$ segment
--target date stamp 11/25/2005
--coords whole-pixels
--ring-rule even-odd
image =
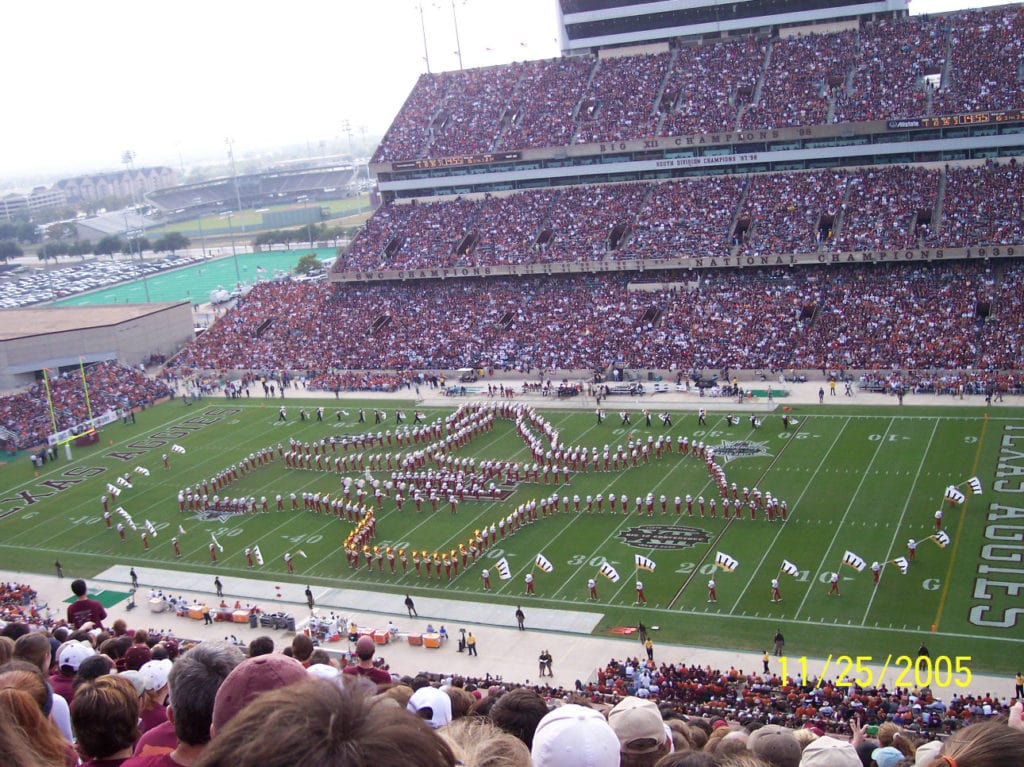
[[[926,655],[913,656],[889,654],[885,659],[863,656],[836,655],[830,653],[819,670],[810,667],[807,656],[794,657],[780,656],[782,678],[793,677],[799,685],[820,687],[834,675],[834,686],[867,688],[888,685],[895,687],[927,687],[946,688],[950,687],[967,688],[973,679],[970,668],[971,656],[938,656],[934,659]]]

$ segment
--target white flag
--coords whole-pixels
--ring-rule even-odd
[[[891,561],[900,569],[900,570],[903,575],[907,575],[909,568],[909,561],[904,557],[899,557]]]
[[[539,553],[536,558],[535,565],[544,572],[549,573],[553,572],[553,566],[551,563],[543,554]]]
[[[720,568],[728,572],[733,572],[738,566],[738,561],[729,555],[722,552],[717,552],[716,555],[715,564]]]
[[[495,568],[501,580],[509,580],[512,576],[507,558],[503,557],[495,563]]]
[[[784,559],[780,568],[781,572],[791,576],[796,577],[799,575],[799,568],[793,563],[789,561]]]
[[[980,480],[976,475],[967,480],[967,482],[973,494],[978,495],[982,495],[982,484]]]
[[[619,575],[612,565],[606,562],[601,565],[599,573],[613,582],[619,582]]]
[[[184,454],[186,452],[185,448],[177,444],[173,444],[171,448],[172,451],[180,454]]]
[[[262,566],[264,562],[262,554],[258,545],[253,547],[252,552],[257,565]]]
[[[933,540],[942,548],[945,548],[951,541],[950,537],[944,530],[940,530],[930,538]]]
[[[218,541],[213,533],[211,533],[211,538],[212,542],[220,552],[223,552],[224,550],[223,546]]]
[[[844,554],[842,563],[849,566],[859,572],[862,572],[866,566],[866,561],[856,554],[848,550]]]
[[[144,467],[140,466],[136,466],[134,470],[136,474],[140,474],[144,476],[149,476],[150,474],[149,470]]]
[[[144,524],[148,532],[154,536],[152,537],[157,537],[157,531],[154,525],[146,518]]]
[[[945,498],[952,503],[961,504],[965,501],[965,495],[954,486],[950,484],[945,491]]]
[[[635,554],[635,565],[637,569],[653,572],[655,571],[656,565],[652,559],[640,554]]]
[[[186,531],[180,523],[178,527],[179,534],[184,535],[186,534]]]

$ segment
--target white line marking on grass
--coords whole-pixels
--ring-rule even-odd
[[[765,548],[764,554],[753,572],[756,573],[760,570],[779,537],[786,527],[797,515],[797,511],[800,507],[800,503],[810,488],[817,473],[825,464],[842,435],[849,425],[851,419],[847,419],[837,433],[835,438],[819,462],[812,475],[808,480],[799,496],[793,504],[792,512],[786,523],[779,527],[769,546]],[[732,614],[753,582],[752,576],[737,598],[729,614]]]
[[[918,474],[914,479],[909,490],[897,524],[897,530],[902,524],[904,519],[920,476],[920,471],[923,467],[926,461],[932,445],[938,426],[937,419],[933,424],[933,429],[926,446],[922,454],[921,461],[918,468]],[[862,627],[865,623],[872,607],[875,596],[878,594],[880,583],[873,586],[871,595],[863,617],[861,623]],[[883,561],[887,562],[890,560],[896,540],[892,538]]]
[[[886,442],[886,437],[895,423],[894,418],[891,417],[873,456],[867,467],[863,473],[855,491],[851,495],[847,507],[837,525],[825,553],[821,560],[822,564],[828,560],[828,556],[836,542],[848,516],[853,507],[854,502],[865,482],[871,469],[879,455],[882,447]],[[795,617],[799,615],[814,587],[809,586],[794,616]]]

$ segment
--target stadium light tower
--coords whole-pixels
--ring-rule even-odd
[[[145,236],[145,225],[144,218],[138,209],[134,184],[134,177],[135,169],[134,164],[135,152],[127,149],[122,155],[122,161],[125,165],[128,174],[132,208],[135,213],[140,216],[141,229],[133,229],[139,258],[146,302],[150,302],[148,283],[145,273],[143,255],[143,244],[140,238]],[[126,237],[130,237],[128,217],[126,213],[125,219]]]
[[[207,251],[204,231],[202,227],[202,212],[201,208],[202,202],[202,197],[196,197],[193,201],[197,207],[197,220],[198,228],[201,240],[202,253],[205,260],[207,257]]]
[[[451,0],[452,15],[456,46],[456,50],[459,66],[459,70],[463,71],[463,65],[461,48],[456,11],[456,0]]]
[[[302,202],[304,210],[304,218],[306,219],[307,229],[307,236],[309,243],[309,247],[313,248],[313,241],[311,231],[311,222],[308,213],[308,195],[302,195],[297,198],[297,201]]]
[[[241,282],[239,265],[237,255],[234,231],[232,221],[233,211],[227,211],[222,215],[227,217],[229,226],[229,231],[231,240],[232,252],[236,274],[237,287],[241,288]]]
[[[348,119],[344,119],[341,124],[341,129],[342,133],[347,134],[350,159],[354,160],[354,154],[352,140],[352,129],[350,121]]]
[[[224,139],[227,146],[227,151],[231,169],[236,197],[237,209],[239,213],[243,212],[240,198],[240,190],[238,182],[237,170],[233,150],[233,139],[228,137]],[[242,231],[245,232],[244,220],[241,224]]]
[[[424,50],[424,54],[423,58],[426,66],[427,75],[431,73],[429,61],[429,56],[427,42],[427,37],[426,33],[423,6],[422,0],[419,1],[418,6],[420,16],[421,28]]]

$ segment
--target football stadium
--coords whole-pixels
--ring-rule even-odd
[[[581,765],[1016,765],[1024,752],[1024,600],[1024,380],[1024,171],[1024,6],[910,16],[905,2],[653,2],[559,0],[562,57],[421,75],[369,162],[380,204],[348,244],[316,254],[328,260],[326,279],[288,280],[285,253],[241,255],[148,277],[145,303],[135,282],[48,306],[3,310],[0,438],[6,450],[0,505],[3,658],[34,659],[33,637],[45,636],[55,738],[24,735],[43,720],[2,699],[36,683],[28,671],[0,666],[0,704],[23,733],[0,732],[4,753],[42,753],[24,764],[315,764],[490,764]],[[253,272],[282,271],[211,311],[212,325],[193,334],[193,295],[242,265]],[[143,736],[113,732],[110,670],[137,671]],[[286,711],[347,711],[350,733],[312,715],[290,722]],[[175,683],[209,703],[194,710],[174,697]]]

